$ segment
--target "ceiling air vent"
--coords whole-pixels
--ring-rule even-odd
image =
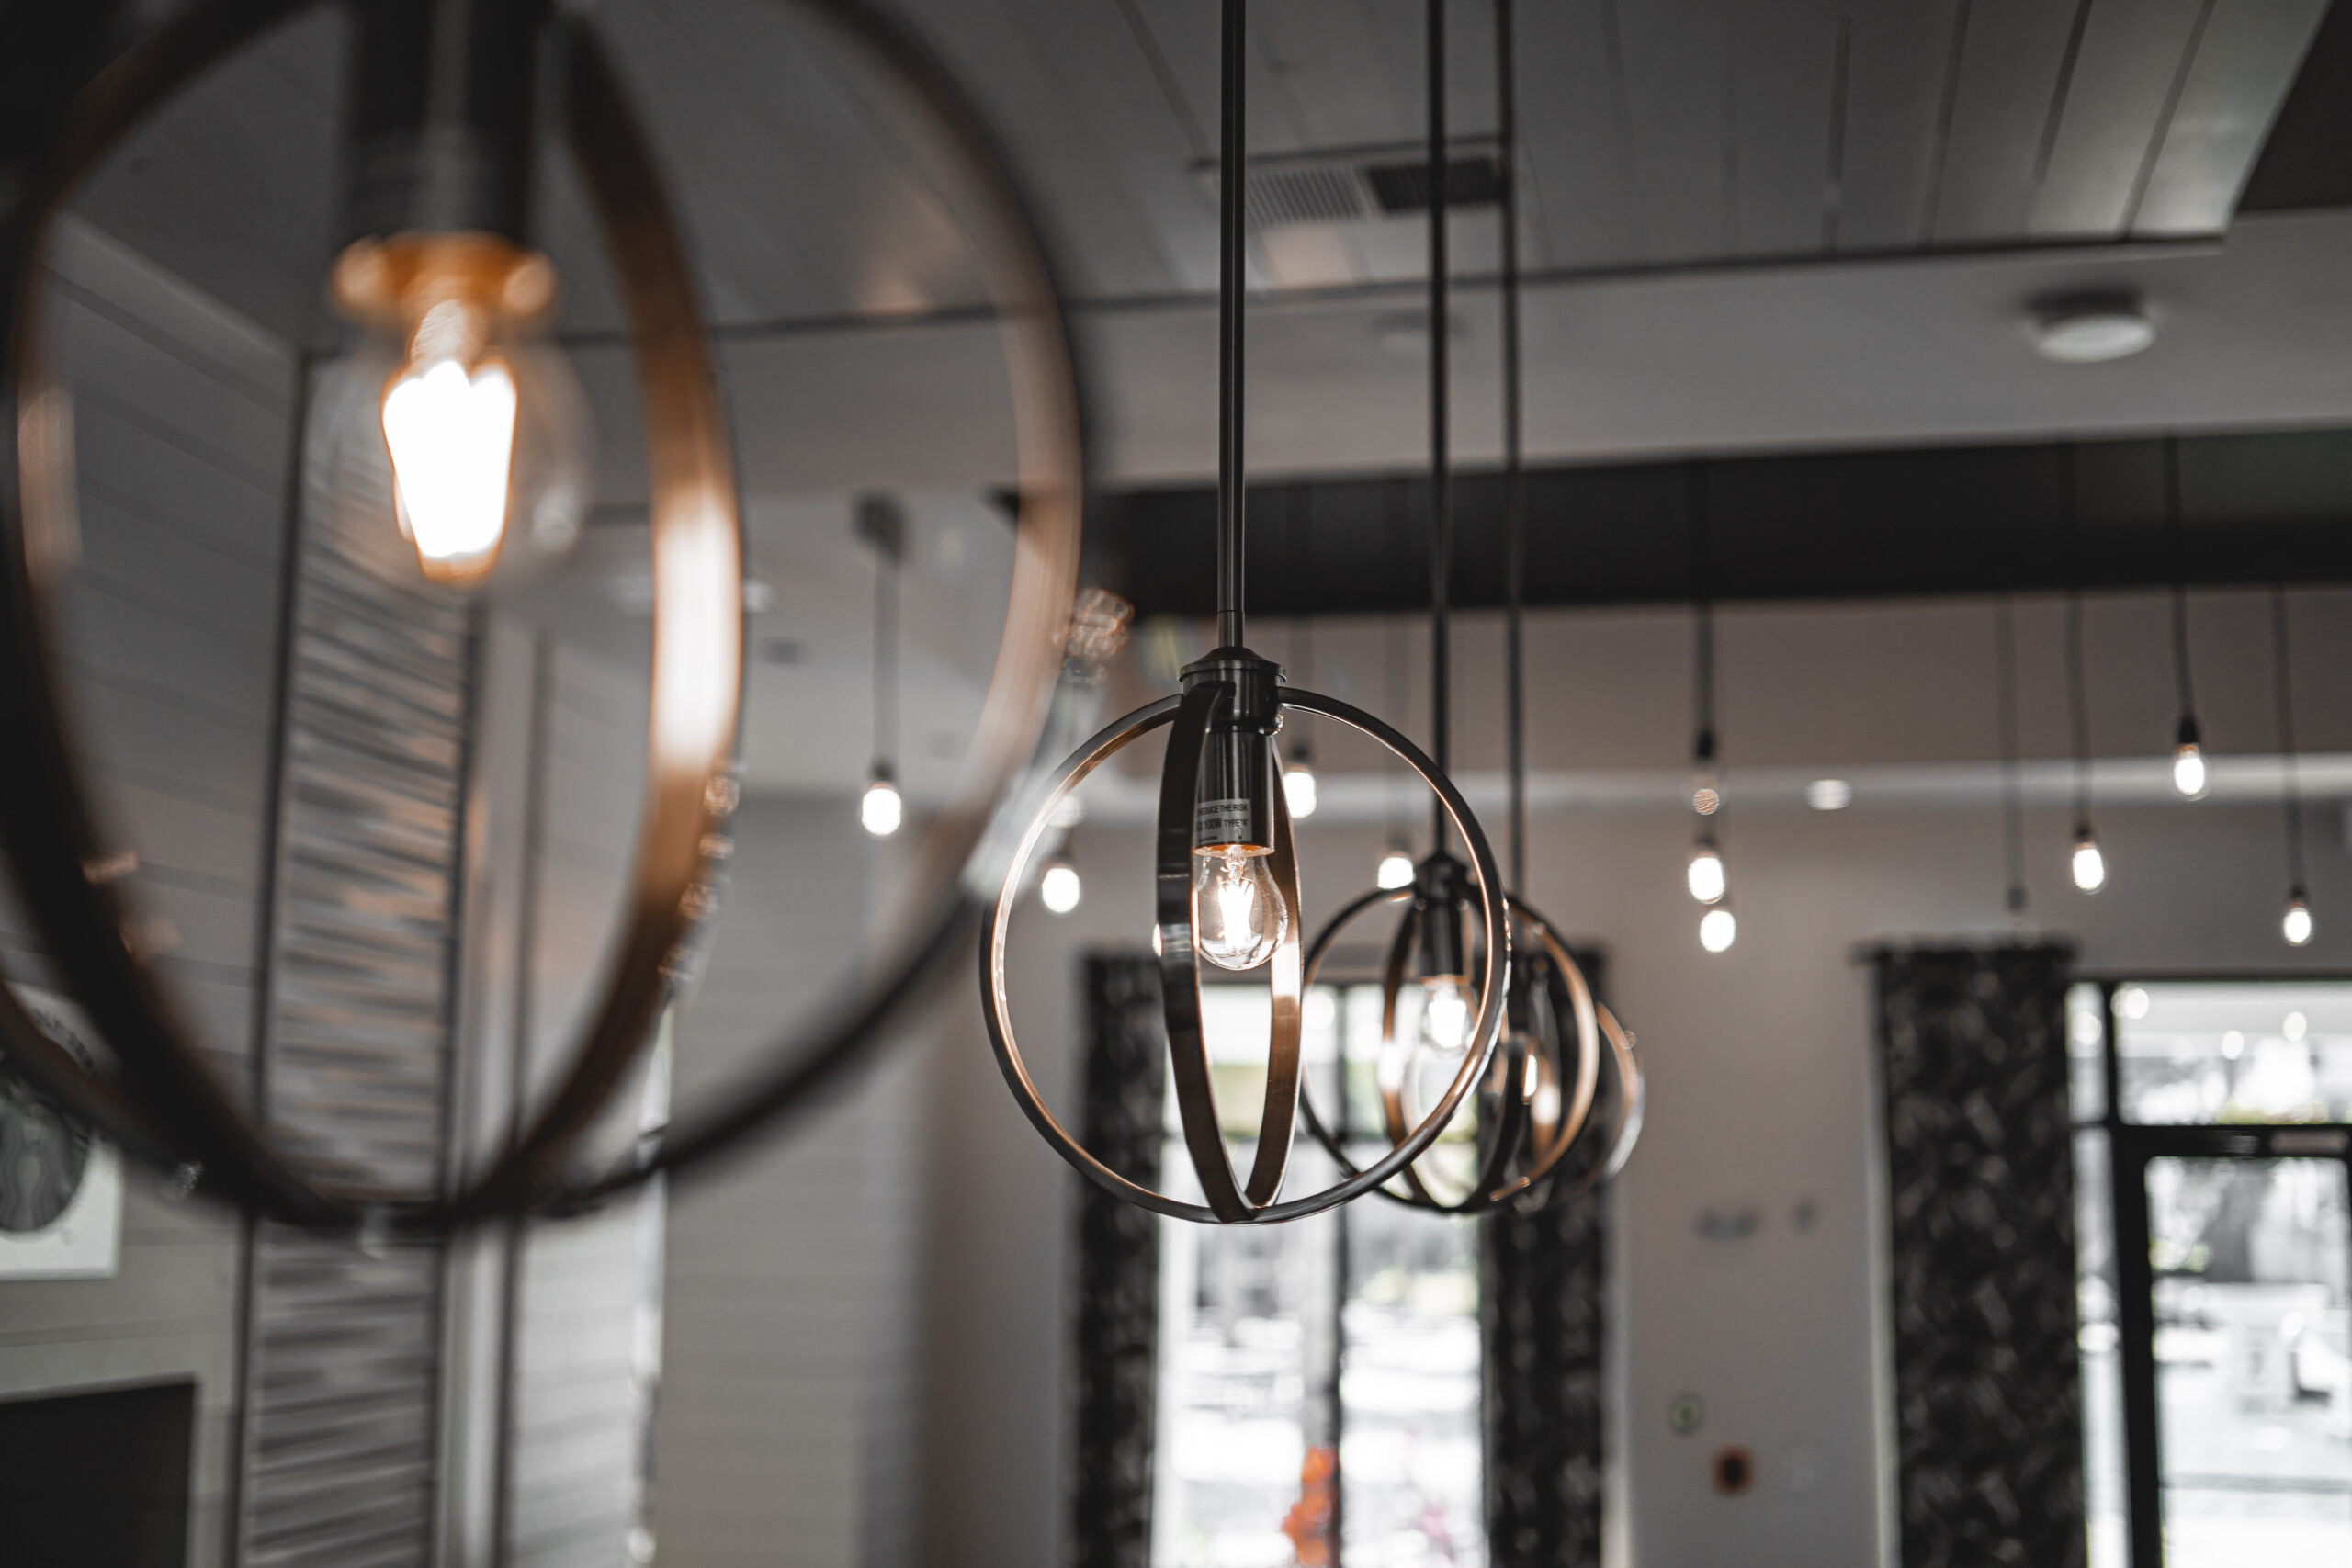
[[[1263,231],[1290,226],[1348,223],[1414,216],[1428,210],[1426,161],[1412,143],[1387,143],[1314,152],[1266,154],[1250,160],[1246,197],[1248,221],[1253,230]],[[1459,209],[1495,205],[1499,199],[1503,169],[1490,145],[1471,141],[1449,164],[1449,208]],[[1193,173],[1214,200],[1218,183],[1218,169],[1212,160],[1193,164]]]

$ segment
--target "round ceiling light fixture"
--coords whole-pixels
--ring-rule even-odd
[[[2151,348],[2156,337],[2155,323],[2137,291],[2107,290],[2055,296],[2037,302],[2032,309],[2032,338],[2037,354],[2055,364],[2079,365],[2103,363],[2129,357]]]

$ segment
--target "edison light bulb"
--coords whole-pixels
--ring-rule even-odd
[[[2312,916],[2301,893],[2290,897],[2282,917],[2282,935],[2289,945],[2300,947],[2311,942],[2314,931]]]
[[[357,349],[324,378],[313,440],[328,518],[363,564],[397,582],[417,579],[464,590],[514,586],[537,575],[575,543],[591,498],[586,401],[568,362],[539,330],[553,311],[555,272],[544,256],[482,234],[427,233],[357,242],[335,264],[331,285],[339,309],[369,330]]]
[[[2071,871],[2075,885],[2085,893],[2096,893],[2103,886],[2106,877],[2103,853],[2092,831],[2086,826],[2078,834],[2072,852]]]
[[[1041,875],[1039,888],[1041,903],[1055,915],[1066,915],[1077,908],[1081,899],[1082,886],[1079,873],[1068,860],[1057,859],[1046,864]],[[1155,940],[1158,934],[1156,925],[1154,931]]]
[[[889,837],[898,830],[903,821],[903,800],[888,771],[877,769],[861,797],[859,813],[861,825],[868,834],[877,839]]]
[[[1687,868],[1687,883],[1691,897],[1703,904],[1714,904],[1725,895],[1727,879],[1724,863],[1713,844],[1702,843],[1694,849]]]
[[[1287,930],[1289,911],[1267,868],[1268,853],[1250,846],[1229,845],[1195,850],[1193,883],[1193,919],[1198,950],[1217,966],[1237,971],[1254,968],[1270,958]]]
[[[1699,938],[1703,948],[1710,953],[1719,953],[1726,951],[1733,945],[1736,933],[1736,920],[1731,910],[1722,908],[1708,908],[1699,923]]]
[[[1288,766],[1283,775],[1285,802],[1291,816],[1295,819],[1304,819],[1315,814],[1317,804],[1317,779],[1310,764],[1301,760]]]
[[[1413,862],[1408,852],[1401,847],[1392,845],[1382,856],[1376,870],[1376,886],[1383,890],[1393,890],[1409,886],[1414,881],[1415,870]]]
[[[2207,786],[2207,773],[2206,764],[2197,742],[2191,741],[2180,744],[2176,750],[2172,772],[2173,784],[2177,792],[2185,798],[2194,799],[2204,795]]]
[[[1441,975],[1424,978],[1422,1006],[1418,1029],[1419,1042],[1426,1050],[1458,1058],[1464,1049],[1470,1020],[1469,1001],[1461,977]]]

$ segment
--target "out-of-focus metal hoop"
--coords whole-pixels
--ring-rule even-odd
[[[1432,1144],[1491,1066],[1502,1023],[1510,948],[1500,875],[1482,830],[1455,786],[1408,739],[1380,720],[1332,697],[1284,687],[1278,697],[1282,707],[1319,715],[1350,726],[1396,754],[1430,786],[1465,848],[1478,889],[1480,916],[1504,937],[1487,944],[1480,967],[1480,998],[1463,1066],[1429,1114],[1382,1160],[1306,1197],[1281,1201],[1277,1191],[1290,1140],[1288,1114],[1277,1114],[1276,1099],[1295,1105],[1298,1082],[1295,1033],[1286,1094],[1273,1081],[1283,1074],[1271,1049],[1266,1133],[1279,1134],[1283,1151],[1269,1173],[1264,1139],[1248,1189],[1236,1188],[1210,1095],[1188,1108],[1182,1086],[1187,1055],[1197,1057],[1205,1090],[1205,1047],[1199,1035],[1197,959],[1193,951],[1190,911],[1191,799],[1186,795],[1182,841],[1186,904],[1171,908],[1165,790],[1162,797],[1158,914],[1164,992],[1189,1153],[1206,1196],[1218,1194],[1217,1174],[1224,1176],[1223,1208],[1175,1199],[1121,1176],[1090,1153],[1062,1126],[1039,1092],[1015,1042],[1005,980],[1005,956],[1011,918],[1027,866],[1060,801],[1110,756],[1155,728],[1177,723],[1162,780],[1180,776],[1183,737],[1196,767],[1201,739],[1228,688],[1210,682],[1187,698],[1167,697],[1119,718],[1085,742],[1056,772],[1011,858],[1005,879],[984,919],[979,950],[983,1013],[994,1054],[1018,1104],[1050,1146],[1083,1176],[1124,1201],[1170,1217],[1208,1224],[1274,1224],[1326,1212],[1392,1179]],[[1290,841],[1291,829],[1276,790],[1277,855]],[[1172,955],[1174,960],[1180,999],[1167,1003]],[[1214,1153],[1194,1134],[1196,1124],[1216,1139]],[[1291,897],[1296,886],[1295,860],[1287,871]],[[1304,965],[1290,983],[1303,996]],[[1299,911],[1293,904],[1291,935],[1298,930]]]
[[[1645,1082],[1633,1040],[1608,1008],[1598,1007],[1598,1020],[1619,1077],[1617,1111],[1606,1149],[1589,1169],[1563,1184],[1556,1167],[1549,1176],[1550,1187],[1530,1201],[1537,1208],[1567,1201],[1621,1173],[1636,1147],[1645,1109]]]
[[[655,665],[645,825],[620,954],[594,1024],[561,1086],[526,1135],[469,1192],[441,1201],[429,1195],[320,1190],[276,1156],[189,1047],[162,988],[130,945],[120,897],[82,871],[100,840],[71,766],[37,590],[45,566],[30,496],[59,493],[63,477],[41,465],[40,401],[29,398],[40,248],[48,224],[77,183],[130,127],[225,54],[309,0],[222,0],[180,14],[94,83],[0,233],[0,284],[6,287],[5,497],[0,497],[0,633],[17,658],[0,660],[0,718],[34,749],[0,780],[0,822],[20,885],[62,974],[124,1062],[121,1086],[74,1074],[28,1043],[39,1028],[0,998],[0,1030],[60,1099],[138,1146],[169,1145],[206,1162],[215,1190],[285,1221],[347,1225],[361,1203],[404,1228],[435,1228],[505,1209],[578,1205],[727,1145],[792,1099],[909,998],[968,927],[977,905],[958,886],[995,794],[1025,760],[1053,687],[1076,570],[1083,444],[1082,407],[1053,271],[1001,155],[954,82],[905,32],[849,0],[792,0],[911,88],[940,136],[924,149],[981,186],[985,209],[974,236],[1003,327],[1015,400],[1020,512],[1013,592],[975,745],[977,785],[926,837],[925,884],[945,889],[854,1006],[834,1010],[831,1032],[758,1094],[699,1121],[658,1158],[582,1188],[557,1189],[565,1157],[641,1051],[676,976],[678,953],[711,905],[707,859],[736,795],[729,773],[741,680],[740,554],[731,473],[689,271],[645,143],[616,80],[589,33],[571,28],[567,127],[630,309],[654,491]]]
[[[1449,1201],[1431,1193],[1412,1162],[1399,1173],[1406,1190],[1383,1185],[1382,1195],[1412,1207],[1473,1215],[1525,1197],[1546,1180],[1583,1130],[1597,1089],[1600,1049],[1614,1022],[1594,1000],[1585,978],[1548,919],[1514,895],[1508,901],[1515,921],[1533,932],[1559,994],[1553,1002],[1555,1029],[1565,1014],[1575,1019],[1577,1070],[1566,1111],[1548,1130],[1536,1124],[1534,1154],[1516,1177],[1508,1174],[1522,1136],[1536,1120],[1531,1101],[1544,1086],[1544,1077],[1521,1089],[1527,1059],[1516,1034],[1506,1041],[1498,1124],[1483,1133],[1476,1175],[1464,1198]],[[1359,897],[1330,919],[1308,949],[1304,981],[1311,987],[1322,961],[1345,930],[1367,911],[1385,903],[1406,906],[1383,966],[1383,1060],[1400,1050],[1396,1026],[1397,1005],[1419,916],[1414,888],[1379,889]],[[1302,1089],[1301,1108],[1309,1133],[1347,1176],[1360,1169],[1316,1108],[1311,1089]],[[1408,1112],[1402,1080],[1380,1084],[1385,1134],[1395,1147]],[[1532,1056],[1538,1072],[1557,1079],[1558,1069],[1541,1052]]]

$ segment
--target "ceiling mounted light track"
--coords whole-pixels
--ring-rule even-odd
[[[1246,0],[1223,0],[1221,56],[1219,513],[1217,536],[1218,646],[1182,671],[1182,692],[1125,715],[1082,745],[1057,769],[1022,837],[984,926],[979,974],[985,1022],[1008,1087],[1045,1140],[1083,1175],[1114,1195],[1159,1213],[1210,1224],[1271,1224],[1325,1211],[1398,1177],[1441,1136],[1488,1072],[1503,1021],[1510,953],[1501,875],[1477,821],[1442,768],[1389,725],[1339,700],[1284,684],[1282,669],[1248,649],[1244,636],[1246,496],[1243,435]],[[1439,821],[1461,837],[1470,860],[1457,893],[1476,907],[1485,931],[1496,932],[1478,966],[1476,1001],[1454,1023],[1460,1064],[1426,1113],[1380,1161],[1306,1197],[1282,1198],[1302,1083],[1303,915],[1292,815],[1279,780],[1276,736],[1289,713],[1310,713],[1345,724],[1386,748],[1430,787]],[[1026,866],[1062,797],[1114,753],[1162,727],[1170,730],[1159,793],[1155,938],[1177,1103],[1184,1143],[1205,1202],[1176,1200],[1113,1170],[1074,1139],[1044,1102],[1014,1038],[1004,972],[1009,925]],[[1220,1125],[1203,1029],[1200,961],[1235,971],[1264,968],[1272,989],[1265,1089],[1250,1174],[1237,1176]]]
[[[573,1151],[647,1045],[716,899],[715,866],[727,852],[741,677],[742,583],[735,481],[686,249],[634,110],[592,28],[537,0],[357,0],[352,240],[334,270],[335,297],[401,347],[354,445],[379,455],[379,526],[424,577],[448,588],[489,587],[565,532],[560,420],[534,420],[527,333],[553,301],[553,267],[521,234],[537,62],[558,71],[563,138],[575,158],[630,329],[651,492],[653,661],[644,812],[622,927],[591,1023],[538,1116],[473,1185],[455,1194],[328,1186],[280,1154],[210,1069],[166,987],[129,933],[140,929],[112,868],[123,863],[90,807],[61,692],[45,595],[56,572],[54,509],[74,483],[37,360],[47,242],[58,214],[107,153],[170,97],[311,0],[198,0],[124,51],[79,95],[21,178],[0,240],[0,704],[15,756],[0,776],[0,830],[21,899],[61,980],[116,1053],[119,1075],[96,1077],[51,1043],[0,985],[0,1044],[46,1091],[143,1155],[200,1169],[202,1189],[291,1224],[419,1231],[460,1225],[493,1213],[573,1208],[718,1153],[799,1100],[859,1052],[972,929],[994,800],[1028,761],[1061,669],[1076,568],[1083,442],[1079,390],[1054,271],[1005,162],[967,98],[919,44],[856,0],[793,0],[828,33],[907,88],[925,154],[981,195],[974,242],[1004,336],[1014,403],[1021,535],[1004,630],[967,772],[974,786],[937,819],[917,858],[920,912],[861,987],[720,1105],[679,1118],[654,1154],[586,1179],[572,1170]]]
[[[1306,953],[1304,982],[1311,986],[1323,958],[1355,919],[1378,908],[1400,911],[1381,974],[1382,1032],[1375,1074],[1382,1138],[1393,1160],[1425,1111],[1417,1100],[1431,1066],[1449,1084],[1467,1062],[1465,976],[1477,945],[1513,948],[1504,1039],[1482,1081],[1475,1110],[1478,1135],[1469,1171],[1441,1174],[1429,1157],[1408,1160],[1382,1194],[1410,1206],[1453,1213],[1478,1213],[1508,1203],[1529,1208],[1573,1196],[1621,1169],[1639,1133],[1645,1088],[1630,1035],[1597,999],[1555,926],[1515,892],[1507,896],[1508,926],[1472,917],[1464,866],[1448,852],[1444,818],[1432,820],[1432,851],[1400,886],[1388,878],[1342,908],[1317,935]],[[1506,650],[1510,887],[1526,886],[1526,754],[1524,723],[1523,596],[1526,512],[1516,169],[1515,15],[1511,0],[1496,4],[1498,135],[1501,151],[1500,226],[1507,629]],[[1430,393],[1432,428],[1432,739],[1441,769],[1448,763],[1452,494],[1449,367],[1443,334],[1434,334]],[[1428,0],[1429,179],[1431,186],[1429,320],[1447,320],[1448,286],[1443,2]],[[1324,1118],[1304,1087],[1300,1102],[1310,1132],[1348,1179],[1361,1175],[1351,1148],[1359,1130]],[[1401,1038],[1401,1002],[1417,970],[1420,1002],[1411,1041]],[[1604,1055],[1610,1063],[1607,1133],[1590,1132]]]

